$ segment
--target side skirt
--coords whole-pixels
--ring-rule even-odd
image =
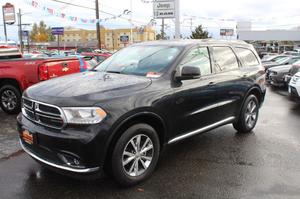
[[[184,139],[188,138],[197,134],[202,133],[204,132],[215,128],[229,123],[234,121],[235,119],[235,117],[233,116],[228,118],[227,118],[218,122],[212,124],[201,128],[190,132],[176,137],[172,139],[167,143],[170,144],[171,144]]]

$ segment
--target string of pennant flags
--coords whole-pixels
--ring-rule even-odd
[[[43,10],[45,12],[50,15],[58,17],[74,22],[79,22],[89,24],[94,24],[103,22],[115,19],[120,18],[124,15],[128,15],[130,11],[126,10],[121,14],[117,15],[113,15],[112,17],[108,17],[103,19],[91,19],[83,18],[75,16],[71,16],[67,15],[64,13],[53,8],[48,7],[39,3],[39,2],[32,0],[33,1],[28,1],[26,2],[32,6],[32,7]]]

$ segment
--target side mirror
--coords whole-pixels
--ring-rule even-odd
[[[192,66],[183,66],[181,70],[181,74],[180,76],[176,76],[176,79],[179,80],[187,80],[196,79],[200,78],[201,74],[200,69],[198,67]]]

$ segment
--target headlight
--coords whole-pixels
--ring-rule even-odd
[[[70,124],[95,124],[101,122],[106,116],[107,115],[105,111],[102,109],[98,107],[66,107],[62,109],[65,115],[67,121],[66,122]]]

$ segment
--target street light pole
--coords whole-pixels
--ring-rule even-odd
[[[7,34],[6,25],[4,13],[4,7],[2,7],[3,19],[4,32],[5,38],[5,42],[7,42]]]
[[[101,51],[101,34],[100,36],[101,32],[100,28],[99,13],[99,4],[98,0],[95,0],[96,6],[95,4],[96,16],[96,21],[97,19],[96,24],[96,31],[98,43],[98,47]]]
[[[133,37],[132,39],[133,34],[132,25],[132,0],[130,0],[130,28],[131,26],[130,31],[130,41],[131,45],[133,42]]]

